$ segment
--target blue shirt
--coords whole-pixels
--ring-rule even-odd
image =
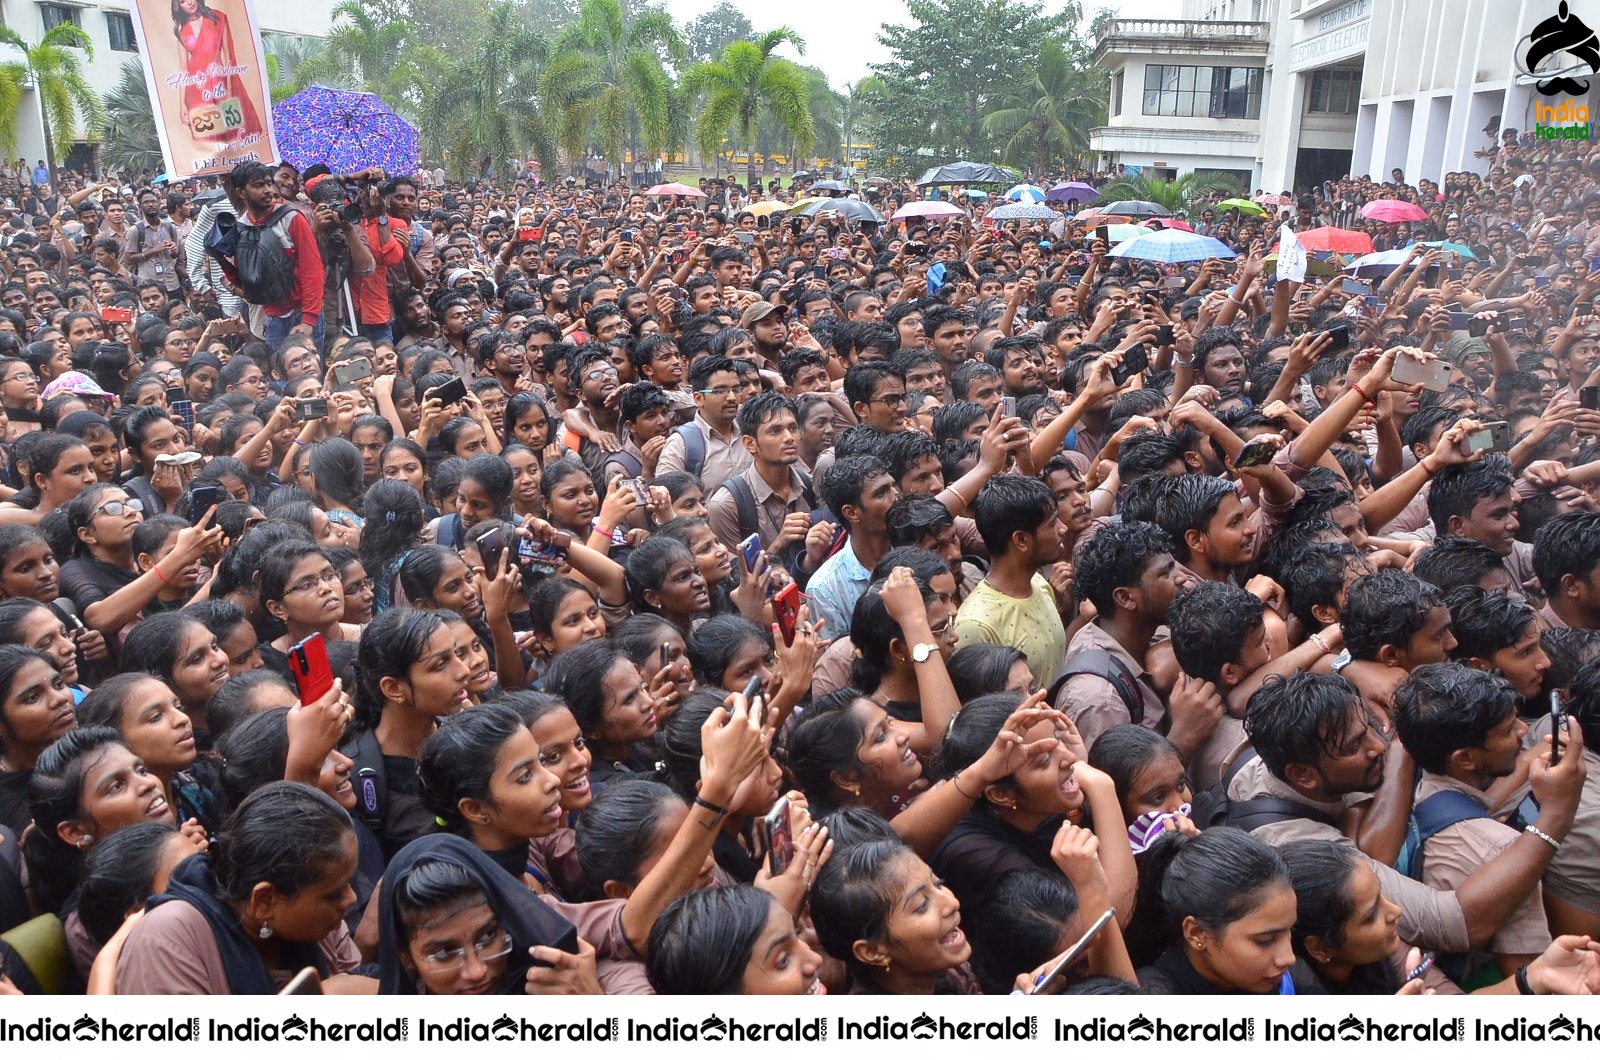
[[[853,549],[853,541],[847,541],[841,549],[825,560],[806,585],[812,620],[825,619],[821,636],[834,639],[849,635],[854,606],[871,582],[871,574],[860,562]]]

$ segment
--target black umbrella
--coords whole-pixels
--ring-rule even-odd
[[[997,166],[967,161],[959,161],[931,168],[923,173],[915,183],[919,186],[986,183],[1016,183],[1020,178],[1016,172]]]

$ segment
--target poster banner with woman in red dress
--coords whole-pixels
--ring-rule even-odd
[[[244,161],[277,161],[262,44],[256,22],[253,0],[132,0],[130,8],[167,168],[172,180],[225,173]]]

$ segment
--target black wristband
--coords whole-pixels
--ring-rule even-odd
[[[1530,996],[1536,993],[1528,982],[1527,971],[1527,967],[1525,966],[1518,969],[1513,977],[1517,988],[1520,994]]]
[[[710,810],[720,818],[726,816],[729,810],[701,796],[697,795],[694,800],[694,804]]]

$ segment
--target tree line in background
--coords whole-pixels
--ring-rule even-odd
[[[462,179],[534,158],[551,174],[597,152],[612,165],[688,149],[707,172],[727,154],[741,155],[747,181],[758,178],[757,157],[784,156],[797,169],[808,158],[867,160],[875,172],[899,176],[954,157],[1005,163],[1043,176],[1088,159],[1088,131],[1106,120],[1107,74],[1092,65],[1093,42],[1112,13],[1102,10],[1089,25],[1077,0],[1053,12],[1026,0],[909,0],[910,19],[877,31],[891,58],[854,83],[834,87],[820,70],[779,54],[805,55],[806,42],[784,26],[759,33],[741,9],[726,1],[680,26],[660,6],[620,0],[341,0],[326,39],[265,35],[274,101],[315,83],[376,93],[421,130],[425,158]],[[54,153],[62,158],[74,140],[98,138],[100,165],[125,174],[159,171],[161,160],[144,79],[137,59],[125,63],[120,82],[101,98],[88,88],[78,56],[90,55],[88,38],[51,31],[37,46],[0,37],[23,51],[26,62],[0,62],[0,152],[14,149],[23,86],[31,77],[40,87]]]

